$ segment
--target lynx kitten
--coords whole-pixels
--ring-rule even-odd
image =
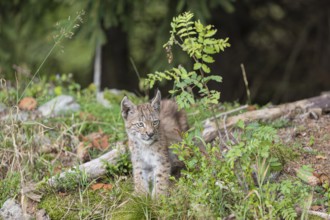
[[[181,140],[180,133],[188,129],[185,112],[179,111],[175,102],[170,100],[165,100],[161,101],[161,95],[158,90],[156,95],[151,102],[139,105],[135,105],[125,96],[121,103],[121,111],[129,141],[129,146],[133,168],[135,191],[140,194],[148,194],[152,188],[152,197],[154,198],[161,194],[166,194],[169,184],[169,175],[182,167],[182,163],[178,159],[169,149],[168,146]]]

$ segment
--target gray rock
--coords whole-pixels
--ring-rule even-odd
[[[40,209],[42,210],[38,210],[36,214],[36,220],[50,220],[50,218],[44,209]]]
[[[23,211],[21,207],[14,199],[10,198],[11,199],[6,200],[3,206],[0,210],[0,217],[6,220],[26,220],[31,219],[31,216],[27,215],[24,215]]]
[[[97,95],[97,101],[101,104],[106,108],[111,108],[111,105],[109,101],[104,98],[104,93],[102,92],[98,92]]]
[[[75,102],[74,98],[71,96],[65,95],[61,95],[51,100],[38,108],[38,109],[42,114],[43,116],[48,117],[52,116],[56,116],[70,112],[78,111],[80,109],[80,105],[79,104]]]
[[[9,113],[2,117],[0,117],[0,120],[9,121],[27,121],[29,118],[29,114],[26,112],[17,112],[19,113],[15,112],[16,113],[12,112],[10,112],[12,113]]]

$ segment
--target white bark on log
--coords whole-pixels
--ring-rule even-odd
[[[307,209],[307,213],[311,215],[317,216],[327,220],[330,220],[330,215],[326,213],[316,211],[308,210]]]
[[[239,115],[233,116],[227,118],[225,124],[224,121],[219,121],[220,129],[228,128],[236,124],[240,120],[246,122],[258,120],[273,120],[286,115],[290,114],[296,110],[301,110],[304,112],[308,111],[311,109],[322,109],[322,112],[330,112],[330,93],[326,93],[319,96],[315,97],[290,103],[283,104],[269,108],[252,111],[246,112]],[[203,137],[206,142],[210,142],[217,137],[217,129],[214,121],[212,121],[209,118],[204,125]]]
[[[89,179],[93,179],[98,177],[101,176],[106,173],[106,166],[105,162],[107,162],[111,164],[115,164],[118,160],[119,156],[125,152],[125,148],[123,145],[116,148],[97,158],[73,168],[61,173],[59,176],[54,176],[48,180],[48,184],[52,186],[56,186],[57,182],[58,179],[62,179],[65,178],[68,173],[73,173],[77,170],[83,171],[87,175]]]
[[[301,215],[304,212],[308,213],[306,214],[317,216],[323,219],[330,220],[330,215],[326,213],[317,211],[309,210],[304,209],[306,210],[301,209],[303,208],[297,207],[296,209],[297,213]]]

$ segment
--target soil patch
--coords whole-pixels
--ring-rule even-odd
[[[316,173],[324,174],[330,177],[330,114],[324,115],[317,119],[313,119],[307,116],[301,116],[297,117],[291,122],[291,126],[284,128],[279,129],[279,134],[285,145],[289,147],[294,148],[299,154],[298,158],[296,158],[286,164],[285,168],[285,172],[290,174],[294,174],[294,170],[304,165],[310,165],[314,169]]]

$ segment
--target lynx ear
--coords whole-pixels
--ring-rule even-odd
[[[161,95],[160,91],[158,89],[155,96],[152,100],[151,103],[151,105],[155,110],[160,111]]]
[[[128,116],[128,114],[132,113],[134,110],[135,105],[129,100],[127,96],[126,96],[122,99],[121,104],[121,109],[122,117],[126,120]]]

